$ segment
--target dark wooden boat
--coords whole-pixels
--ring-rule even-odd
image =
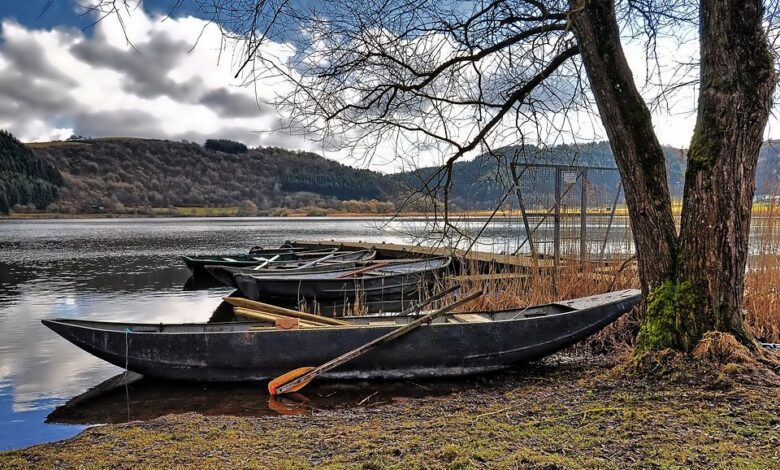
[[[234,278],[238,288],[244,296],[250,299],[293,299],[304,301],[331,299],[353,299],[357,297],[367,300],[380,300],[399,299],[415,295],[428,289],[435,280],[445,275],[451,263],[451,258],[432,258],[416,260],[379,262],[375,268],[351,275],[349,270],[318,273],[269,275],[235,274]]]
[[[299,367],[318,365],[381,336],[410,321],[410,317],[368,317],[350,318],[355,325],[292,330],[278,330],[263,323],[251,322],[184,324],[151,324],[117,323],[63,319],[41,320],[45,325],[79,347],[115,365],[143,375],[165,379],[196,381],[231,381],[264,380]],[[522,309],[468,314],[447,314],[390,343],[377,348],[327,373],[326,378],[397,378],[455,376],[503,369],[544,357],[579,341],[603,328],[639,303],[642,294],[636,290],[626,290]]]
[[[376,252],[372,250],[362,250],[359,251],[335,252],[313,260],[303,260],[272,262],[263,266],[247,267],[242,268],[222,265],[209,265],[205,267],[211,276],[226,286],[238,288],[234,275],[239,273],[244,274],[265,275],[324,272],[354,269],[375,258]]]
[[[206,266],[220,265],[234,267],[248,267],[255,266],[266,263],[271,259],[275,262],[294,262],[298,260],[308,260],[325,256],[336,251],[336,249],[321,250],[315,251],[307,251],[291,248],[281,248],[272,250],[254,251],[247,254],[231,254],[200,256],[186,256],[182,258],[190,271],[197,277],[203,277],[208,278],[211,276],[206,269]]]

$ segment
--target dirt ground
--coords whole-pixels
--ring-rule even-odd
[[[0,453],[0,467],[5,468],[323,468],[550,468],[780,468],[780,383],[774,377],[742,377],[740,367],[730,364],[706,370],[682,359],[671,370],[660,369],[641,377],[620,373],[614,361],[602,359],[557,361],[477,379],[469,389],[445,396],[397,399],[374,404],[368,401],[355,407],[297,415],[296,396],[275,404],[288,415],[255,418],[190,414],[170,415],[150,421],[92,427],[70,440]]]

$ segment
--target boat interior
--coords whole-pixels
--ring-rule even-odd
[[[133,333],[191,333],[195,332],[218,333],[229,333],[267,330],[272,331],[277,329],[272,321],[242,321],[218,323],[166,324],[153,324],[101,322],[78,320],[58,319],[57,322],[95,329]],[[448,324],[481,323],[497,321],[523,320],[573,312],[579,310],[566,305],[553,303],[521,309],[515,309],[490,312],[478,311],[453,313],[445,314],[433,320],[432,324]],[[384,315],[371,315],[339,318],[354,324],[347,326],[337,326],[323,325],[314,328],[337,328],[402,326],[414,320],[419,316],[393,316],[385,313]]]
[[[388,276],[402,274],[414,274],[425,271],[445,269],[450,263],[450,258],[433,258],[422,260],[409,260],[377,261],[373,260],[365,263],[366,267],[376,264],[380,266],[375,269],[361,273],[353,279]],[[339,278],[343,273],[339,271],[311,273],[285,272],[278,274],[286,279],[308,279]],[[263,273],[257,275],[246,270],[243,270],[236,273],[251,276],[261,277],[265,280],[273,278],[267,276]],[[385,265],[381,265],[383,263],[388,263]]]

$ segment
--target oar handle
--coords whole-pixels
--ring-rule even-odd
[[[257,266],[252,269],[254,270],[258,270],[263,268],[274,261],[280,257],[279,253],[278,255],[274,255],[271,259],[262,258],[262,263]]]

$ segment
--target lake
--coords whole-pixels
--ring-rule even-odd
[[[44,327],[39,320],[58,317],[131,322],[206,322],[232,288],[185,289],[190,274],[180,256],[246,252],[251,246],[276,247],[285,241],[326,240],[429,244],[430,223],[424,218],[306,218],[195,218],[16,220],[0,220],[0,450],[67,438],[90,425],[153,418],[167,413],[196,412],[206,414],[260,415],[272,413],[310,413],[317,409],[376,404],[405,397],[446,393],[470,387],[473,379],[385,384],[316,382],[307,388],[306,402],[270,402],[262,384],[230,385],[197,385],[158,383],[146,380],[90,397],[84,393],[125,371],[91,356]],[[464,219],[457,225],[463,232],[483,234],[474,249],[499,253],[528,252],[521,219],[500,217],[482,230],[487,218]],[[588,249],[591,257],[606,253],[624,259],[632,249],[627,218],[593,217],[588,218]],[[563,253],[578,253],[578,219],[572,218],[562,224]],[[531,228],[539,224],[535,237],[536,250],[551,253],[552,223],[532,218]],[[759,248],[760,231],[754,229],[751,252]],[[466,239],[449,241],[465,249],[471,243]]]
[[[143,383],[83,402],[76,409],[52,414],[54,409],[124,370],[102,361],[77,348],[43,326],[40,319],[61,317],[116,321],[159,322],[206,322],[230,289],[221,288],[193,291],[182,290],[189,273],[180,258],[184,255],[244,252],[251,246],[275,247],[287,240],[359,240],[373,242],[421,242],[413,236],[426,225],[422,219],[406,219],[389,222],[375,218],[256,218],[166,219],[0,220],[0,450],[71,437],[90,424],[152,418],[170,412],[195,411],[206,413],[260,414],[281,411],[269,406],[260,385],[194,387],[174,384]],[[445,392],[458,384],[445,382],[420,388],[398,385],[380,387],[383,392],[353,384],[327,384],[311,389],[316,402],[306,405],[310,408],[358,403],[371,394],[371,400],[380,400],[389,393],[396,396]],[[494,223],[483,234],[489,245],[478,245],[481,250],[508,251],[517,246],[517,220]],[[477,220],[468,223],[470,229],[478,229],[481,223]]]

